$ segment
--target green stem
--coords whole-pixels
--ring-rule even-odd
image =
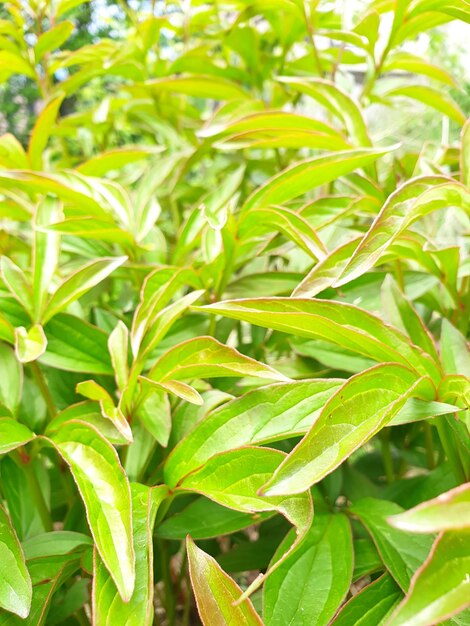
[[[35,472],[30,459],[26,454],[13,453],[12,457],[19,467],[21,467],[25,473],[31,493],[39,515],[43,524],[45,531],[48,532],[52,530],[52,522],[49,510],[46,503]]]
[[[390,431],[386,429],[381,432],[381,441],[382,455],[385,472],[388,484],[392,483],[395,479],[394,472],[393,459],[391,451],[390,440]]]
[[[451,466],[456,479],[460,484],[466,482],[465,472],[462,466],[460,457],[457,450],[454,445],[453,438],[445,415],[436,418],[435,422],[436,428],[445,454]]]
[[[162,567],[162,574],[165,592],[165,606],[167,622],[169,626],[175,626],[176,622],[176,604],[171,576],[170,563],[170,557],[168,551],[167,540],[157,539],[157,545],[158,553],[160,556]]]
[[[424,433],[426,454],[427,464],[428,468],[432,470],[435,466],[434,450],[433,441],[433,437],[432,428],[429,422],[424,422]]]
[[[49,419],[51,420],[57,415],[57,410],[54,401],[50,392],[43,374],[37,363],[33,361],[30,364],[30,369],[37,384],[47,407],[47,411],[49,415]]]

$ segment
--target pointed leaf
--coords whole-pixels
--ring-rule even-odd
[[[435,392],[433,386],[428,379],[419,378],[410,370],[398,364],[383,364],[371,368],[350,378],[328,401],[309,432],[290,454],[263,489],[265,494],[274,495],[300,493],[319,481],[330,473],[355,451],[391,421],[408,399],[413,396],[432,398]]]
[[[415,536],[409,533],[392,528],[388,522],[388,518],[401,512],[402,508],[393,502],[368,498],[363,498],[353,505],[350,510],[359,518],[369,532],[386,567],[404,592],[408,590],[412,576],[424,562],[431,549],[433,541],[433,536],[421,535]]]
[[[251,376],[271,380],[288,380],[284,376],[269,366],[260,363],[223,344],[211,337],[200,337],[183,342],[167,351],[156,363],[146,376],[158,382],[172,380],[234,376]]]
[[[470,606],[470,530],[464,531],[451,531],[441,534],[434,544],[431,552],[425,563],[416,573],[412,580],[408,594],[387,623],[387,626],[403,626],[411,624],[415,626],[432,626]]]
[[[123,600],[128,601],[131,597],[134,589],[135,575],[135,559],[132,534],[130,487],[115,450],[94,428],[78,421],[71,421],[63,424],[51,438],[53,444],[69,466],[85,505],[89,525],[99,553],[114,581]]]
[[[403,513],[390,517],[388,521],[395,527],[404,531],[423,533],[431,533],[441,531],[470,528],[470,483],[466,483],[438,496],[434,499],[423,503]]]
[[[241,604],[233,605],[241,594],[241,590],[236,584],[220,567],[214,559],[196,546],[196,545],[188,535],[187,542],[187,549],[191,581],[200,617],[204,626],[229,626],[235,624],[239,626],[262,626],[262,622],[252,605],[250,600],[246,599]]]
[[[306,432],[329,397],[342,385],[343,381],[338,379],[326,380],[317,380],[275,384],[252,391],[214,410],[204,417],[171,453],[166,462],[164,472],[165,482],[172,487],[184,476],[202,465],[215,454],[245,445],[267,443]]]
[[[2,575],[0,579],[0,607],[23,618],[27,617],[30,611],[32,598],[32,585],[30,576],[26,566],[24,554],[15,531],[7,514],[1,505],[0,508],[0,561],[2,565]]]
[[[327,626],[349,590],[353,568],[353,547],[350,523],[345,515],[316,515],[312,525],[299,547],[276,570],[266,581],[264,588],[263,617],[266,623],[272,626],[281,626],[300,623]]]
[[[36,435],[27,428],[27,427],[13,419],[8,417],[0,418],[0,455],[5,454],[31,441]]]
[[[151,488],[138,484],[131,484],[134,546],[136,550],[136,579],[135,588],[129,602],[123,602],[117,591],[112,578],[111,578],[98,553],[95,554],[94,565],[93,590],[93,623],[97,626],[109,626],[116,624],[123,626],[152,626],[154,616],[153,593],[154,589],[153,574],[153,545],[152,541],[155,518],[158,508],[169,492],[165,486],[160,486]]]
[[[65,308],[72,302],[76,300],[89,290],[106,278],[118,267],[122,265],[127,259],[127,257],[117,257],[115,258],[104,258],[93,261],[89,263],[65,279],[57,289],[50,299],[46,307],[43,319],[44,323]]]

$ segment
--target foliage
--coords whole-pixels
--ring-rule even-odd
[[[463,109],[468,104],[452,74],[415,53],[410,44],[423,34],[454,20],[470,23],[469,4],[464,0],[373,1],[348,24],[339,4],[309,0],[230,0],[156,3],[137,10],[129,4],[107,6],[110,20],[92,24],[98,13],[79,0],[7,1],[0,22],[0,76],[5,94],[20,89],[38,106],[30,131],[0,136],[0,624],[83,625],[219,624],[409,626],[467,624],[470,619],[470,382],[469,327],[470,127]],[[401,115],[405,102],[433,125],[422,124],[419,150],[404,136],[385,137],[383,121]],[[436,140],[435,125],[443,124],[449,144]],[[6,123],[18,124],[14,112],[7,110]]]

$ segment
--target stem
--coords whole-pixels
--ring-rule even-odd
[[[160,556],[162,567],[162,573],[165,592],[165,604],[167,623],[171,626],[175,626],[176,622],[176,605],[171,577],[170,562],[170,558],[168,551],[167,540],[157,539],[157,546]]]
[[[459,484],[466,482],[465,472],[462,466],[460,457],[457,450],[455,449],[452,435],[445,415],[436,418],[435,424],[442,446],[446,456],[452,468],[454,474]]]
[[[433,435],[431,426],[428,422],[424,422],[424,433],[426,453],[427,465],[430,470],[434,469],[435,465],[434,453],[433,440]]]
[[[33,499],[46,532],[52,531],[52,522],[49,510],[46,503],[35,472],[32,466],[30,457],[24,453],[14,453],[12,456],[13,460],[24,470]]]
[[[57,414],[57,410],[54,401],[50,392],[43,374],[37,363],[33,361],[30,364],[30,369],[46,404],[47,410],[51,421]]]
[[[320,58],[314,39],[314,31],[312,23],[309,15],[308,14],[305,2],[303,4],[303,12],[308,34],[309,40],[312,47],[312,53],[314,58],[318,73],[321,78],[324,74]]]
[[[381,436],[381,441],[382,455],[385,472],[388,484],[393,483],[395,479],[394,472],[393,460],[391,451],[390,440],[390,431],[386,429],[382,431]]]

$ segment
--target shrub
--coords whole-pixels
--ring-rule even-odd
[[[0,304],[0,624],[146,626],[161,624],[249,625],[419,626],[468,623],[470,599],[470,359],[467,342],[469,321],[470,127],[459,104],[466,102],[450,72],[413,52],[412,42],[451,20],[470,21],[467,1],[373,2],[347,25],[352,4],[293,0],[223,0],[134,8],[129,4],[85,7],[79,0],[4,2],[0,24],[0,75],[3,98],[24,108],[6,110],[4,122],[24,129],[0,137],[1,295]],[[399,129],[420,128],[419,146],[415,135]]]

